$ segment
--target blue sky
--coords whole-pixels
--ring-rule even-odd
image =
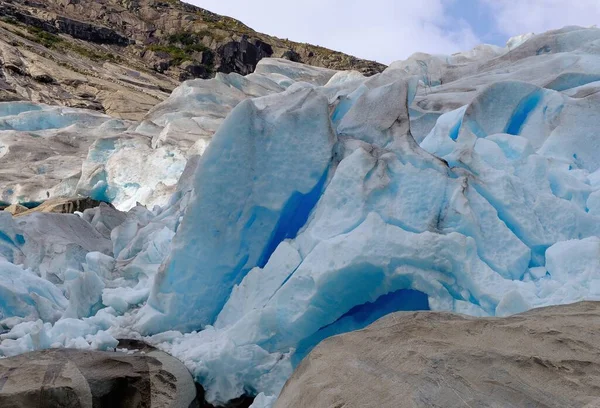
[[[492,10],[488,3],[478,0],[454,0],[446,3],[446,11],[452,20],[464,20],[470,25],[474,33],[482,42],[495,45],[504,46],[508,39],[508,35],[504,33],[496,26]]]
[[[531,32],[539,33],[569,25],[591,26],[600,24],[600,0],[335,0],[252,0],[185,0],[214,12],[237,18],[258,31],[301,42],[313,43],[361,57],[387,63],[406,58],[416,51],[438,54],[448,54],[469,49],[481,43],[487,43],[503,46],[510,37]]]

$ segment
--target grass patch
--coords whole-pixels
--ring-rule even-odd
[[[169,35],[167,38],[168,43],[174,45],[176,44],[184,46],[191,46],[199,42],[199,38],[194,33],[188,32],[180,32],[173,34]]]
[[[256,32],[247,26],[239,21],[229,17],[216,16],[204,14],[202,16],[203,21],[212,29],[218,29],[229,32],[233,32],[241,34],[252,34]]]
[[[178,5],[182,2],[179,0],[163,0],[161,1],[156,3],[155,7],[167,7],[177,5]]]
[[[122,60],[120,56],[105,52],[99,51],[78,45],[78,44],[67,41],[55,35],[35,27],[27,27],[27,31],[31,34],[35,36],[35,41],[48,48],[59,49],[67,49],[94,61],[120,62]]]
[[[17,20],[10,16],[2,16],[0,19],[1,21],[12,25],[20,25],[20,24]]]
[[[66,43],[66,41],[63,45],[64,47],[76,52],[76,53],[94,61],[106,61],[116,63],[123,61],[120,56],[109,53],[99,51],[90,49],[71,43]]]
[[[172,48],[177,48],[182,50],[186,53],[200,52],[207,51],[211,50],[202,43],[202,38],[207,35],[212,35],[208,30],[204,30],[200,33],[184,32],[180,32],[172,34],[167,37],[168,46],[172,51]]]
[[[39,28],[31,26],[27,26],[26,29],[32,37],[31,39],[36,42],[48,48],[53,48],[57,45],[62,43],[64,40],[58,36],[50,33]]]
[[[172,65],[178,65],[186,61],[194,61],[192,54],[196,52],[203,52],[210,51],[210,49],[202,44],[188,42],[189,40],[187,36],[183,38],[187,43],[187,44],[180,41],[182,37],[176,37],[172,38],[169,38],[169,41],[173,40],[174,44],[165,45],[155,44],[148,47],[147,49],[156,52],[164,52],[170,55]]]
[[[148,47],[148,50],[167,53],[170,56],[172,64],[180,64],[185,61],[191,60],[191,56],[187,54],[184,50],[178,47],[170,45],[160,45],[156,44]]]
[[[26,38],[50,49],[67,49],[87,58],[96,61],[122,62],[122,59],[120,56],[105,52],[90,49],[68,41],[57,35],[48,32],[38,27],[26,25],[9,16],[5,16],[0,18],[1,21],[18,27],[24,29],[27,33]]]

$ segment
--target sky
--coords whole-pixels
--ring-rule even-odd
[[[293,0],[184,0],[219,14],[236,18],[257,31],[294,41],[311,43],[360,57],[388,64],[397,60],[405,59],[415,52],[425,52],[433,54],[451,54],[455,52],[468,50],[481,43],[486,43],[504,46],[510,37],[530,32],[539,33],[569,25],[589,26],[600,25],[600,0]]]

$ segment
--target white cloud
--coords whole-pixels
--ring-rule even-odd
[[[416,51],[432,53],[448,54],[472,48],[480,42],[468,24],[463,21],[449,21],[443,5],[455,0],[306,0],[293,2],[278,0],[255,0],[251,2],[244,0],[185,0],[211,11],[236,18],[258,31],[295,41],[311,43],[348,53],[363,58],[371,59],[386,63],[405,58]]]
[[[540,33],[570,25],[588,26],[600,24],[600,0],[485,0],[493,10],[499,30],[510,36],[531,32]]]

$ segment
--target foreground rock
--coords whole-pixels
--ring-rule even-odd
[[[56,407],[71,408],[115,408],[119,407],[170,408],[188,408],[201,406],[196,399],[196,389],[191,376],[183,364],[165,353],[150,349],[146,353],[129,355],[124,353],[58,349],[30,353],[6,359],[0,360],[0,406],[14,408]]]
[[[326,340],[303,361],[286,385],[275,408],[374,407],[380,408],[425,407],[600,407],[600,303],[585,302],[572,305],[545,308],[502,319],[478,319],[448,313],[398,313],[382,319],[365,329]]]

